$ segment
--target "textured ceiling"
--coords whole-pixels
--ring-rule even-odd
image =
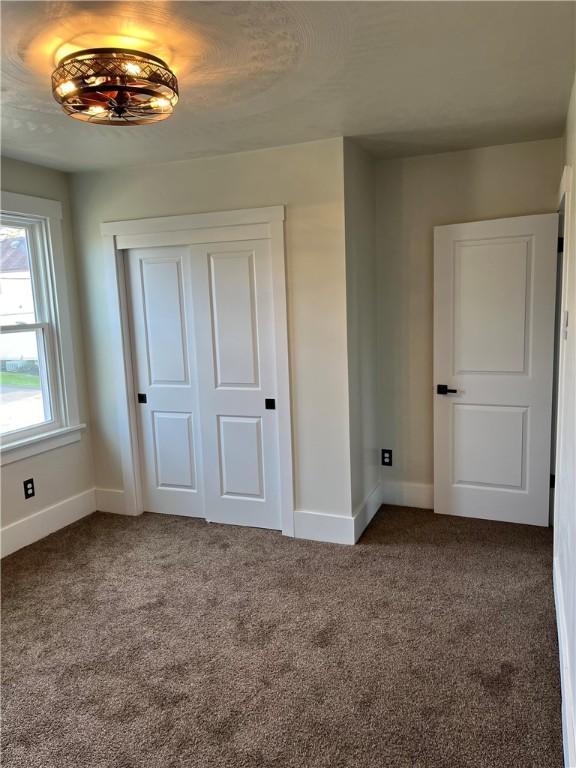
[[[195,157],[281,145],[341,135],[357,137],[376,154],[396,156],[558,136],[562,132],[574,70],[574,4],[570,2],[167,2],[31,2],[3,0],[2,5],[2,151],[6,155],[68,170],[80,170]],[[74,48],[121,42],[167,57],[179,76],[181,98],[173,119],[154,126],[120,128],[80,124],[61,113],[50,92],[50,76],[55,57]]]

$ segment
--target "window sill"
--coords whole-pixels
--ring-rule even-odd
[[[0,466],[2,466],[26,459],[36,455],[80,441],[81,437],[81,433],[86,427],[85,423],[80,425],[71,426],[58,429],[51,432],[31,437],[5,445],[2,445],[0,451]]]

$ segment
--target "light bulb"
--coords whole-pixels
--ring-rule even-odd
[[[76,84],[72,81],[66,81],[61,84],[57,89],[58,93],[62,96],[69,94],[77,90]]]
[[[98,86],[106,82],[107,78],[102,76],[103,77],[90,76],[92,77],[86,77],[84,82],[88,85],[93,85]]]
[[[150,106],[155,109],[166,109],[171,106],[171,102],[166,98],[152,98],[150,101]]]
[[[96,105],[91,105],[86,111],[88,114],[93,115],[101,114],[107,111],[104,107]]]
[[[138,75],[141,71],[141,67],[137,64],[132,62],[128,62],[123,65],[123,66],[126,72],[131,75]]]

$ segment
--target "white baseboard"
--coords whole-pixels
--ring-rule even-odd
[[[386,504],[411,507],[425,509],[434,509],[434,488],[432,484],[428,484],[399,481],[390,481],[382,480],[382,503]]]
[[[371,521],[383,502],[383,491],[382,482],[378,484],[362,505],[357,508],[354,513],[354,544],[358,541],[364,531]]]
[[[570,659],[570,644],[568,635],[567,622],[568,618],[566,614],[567,608],[560,569],[558,568],[556,559],[554,559],[554,589],[558,632],[561,678],[564,757],[566,768],[576,768],[576,702],[574,698],[576,691],[576,659]]]
[[[349,545],[355,544],[381,505],[382,486],[378,484],[363,504],[356,509],[353,515],[348,516],[319,512],[300,510],[296,510],[294,514],[295,526],[295,538],[307,539],[317,541]]]
[[[295,538],[341,544],[354,544],[354,517],[350,516],[302,510],[296,510],[294,514],[294,534]]]
[[[90,514],[95,511],[95,493],[93,488],[67,499],[41,510],[23,519],[10,524],[1,529],[1,556],[4,557]]]
[[[97,511],[106,512],[117,514],[126,514],[125,505],[124,490],[95,488],[95,508]]]
[[[395,481],[378,485],[362,505],[350,516],[300,510],[295,511],[295,537],[327,542],[351,545],[356,543],[382,504],[395,504],[425,508],[432,508],[432,486],[413,483],[403,483]],[[3,528],[2,533],[1,553],[3,557],[46,536],[95,511],[126,514],[123,490],[95,488],[64,500]]]

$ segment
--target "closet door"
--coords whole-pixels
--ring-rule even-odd
[[[191,247],[191,270],[196,339],[205,485],[206,516],[209,521],[281,529],[279,478],[278,419],[276,407],[277,387],[275,370],[274,317],[270,244],[268,239],[195,245]]]
[[[204,516],[202,485],[202,458],[197,391],[197,376],[191,298],[190,249],[186,246],[134,248],[127,253],[127,277],[131,323],[135,385],[134,396],[137,400],[144,507],[146,511],[200,517]]]

